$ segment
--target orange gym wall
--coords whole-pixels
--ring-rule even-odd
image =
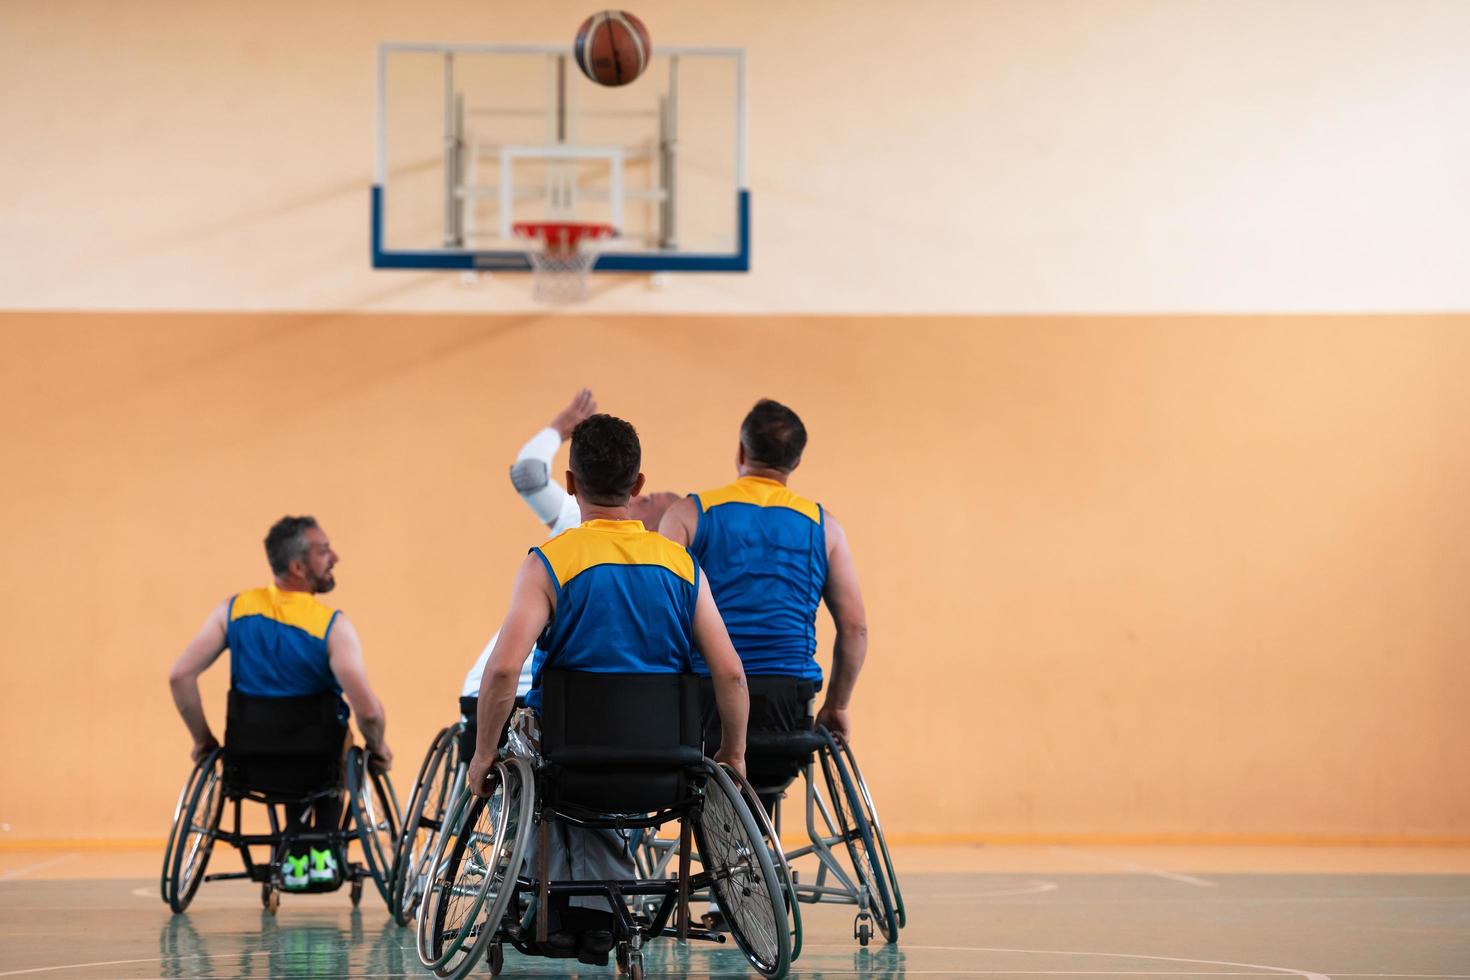
[[[1470,838],[1470,763],[1466,756],[1470,631],[1463,585],[1470,577],[1470,317],[678,318],[0,313],[0,517],[6,549],[0,585],[0,839],[162,838],[189,748],[164,683],[168,665],[214,603],[267,577],[259,539],[282,512],[314,512],[343,554],[334,600],[359,624],[372,677],[387,705],[400,785],[410,779],[432,730],[451,720],[462,675],[501,616],[513,567],[540,531],[505,479],[514,450],[581,383],[642,429],[651,486],[691,490],[728,479],[739,415],[760,394],[786,399],[807,418],[813,441],[795,484],[827,504],[849,527],[869,603],[873,650],[854,705],[860,754],[894,835]],[[212,719],[221,723],[224,668],[205,684]]]

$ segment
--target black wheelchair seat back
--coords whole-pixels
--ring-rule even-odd
[[[747,676],[750,706],[747,734],[746,761],[749,781],[761,792],[780,792],[788,786],[824,741],[813,729],[814,721],[810,708],[819,688],[816,682],[792,676],[778,675]],[[712,753],[718,750],[721,738],[721,725],[712,682],[706,677],[701,682],[702,718],[706,748]]]
[[[348,726],[339,719],[340,699],[333,693],[295,697],[270,698],[245,695],[231,688],[228,698],[224,759],[224,779],[228,791],[235,795],[252,792],[273,801],[291,802],[338,789],[342,784],[342,770]]]
[[[603,673],[547,669],[542,676],[541,753],[545,761],[544,796],[549,805],[605,813],[648,813],[676,806],[687,796],[689,770],[703,759],[698,681],[694,675]]]

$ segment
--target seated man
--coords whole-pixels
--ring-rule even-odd
[[[573,430],[567,486],[578,501],[583,523],[532,549],[518,571],[507,615],[490,657],[479,694],[477,743],[468,771],[468,785],[477,795],[487,795],[485,780],[496,759],[498,735],[512,710],[519,672],[534,641],[537,645],[529,708],[540,713],[540,674],[549,667],[608,673],[688,673],[696,647],[712,680],[723,723],[721,748],[716,758],[742,771],[748,703],[743,672],[700,570],[688,552],[630,518],[630,502],[644,485],[639,439],[631,424],[608,415],[592,415]],[[613,833],[566,826],[553,837],[552,878],[578,880],[634,878],[634,865],[622,841]],[[551,953],[574,951],[586,963],[604,963],[611,944],[611,911],[602,898],[579,898],[551,911]]]
[[[576,499],[550,476],[553,457],[578,424],[596,412],[597,405],[591,389],[583,388],[549,423],[522,446],[510,470],[511,483],[530,508],[548,526],[552,538],[581,523],[581,514]],[[646,528],[657,528],[664,512],[679,496],[671,491],[634,495],[629,504],[629,518],[642,522]],[[465,678],[461,694],[461,711],[473,710],[469,699],[477,698],[486,663],[498,637],[498,632],[491,637]],[[528,657],[517,686],[517,697],[523,699],[531,689],[531,661]]]
[[[232,689],[254,698],[282,698],[328,693],[345,696],[356,716],[374,767],[386,771],[393,756],[384,738],[385,710],[369,686],[358,636],[346,616],[315,599],[336,587],[332,571],[339,558],[314,518],[285,516],[271,527],[264,544],[275,581],[273,585],[245,591],[216,606],[170,670],[169,679],[173,699],[194,741],[191,757],[198,764],[220,745],[205,718],[197,679],[228,647]],[[311,882],[331,882],[339,877],[338,861],[329,849],[312,848],[306,853],[287,853],[283,869],[284,888],[302,890]],[[341,800],[337,796],[314,805],[313,829],[330,832],[340,826]],[[288,832],[304,830],[305,806],[287,807]],[[344,728],[350,715],[347,703],[338,708]]]
[[[824,678],[816,654],[815,620],[818,604],[824,600],[837,626],[832,675],[824,703],[815,720],[835,734],[850,738],[849,702],[867,651],[867,626],[856,570],[844,531],[829,511],[786,488],[791,474],[800,462],[807,435],[799,416],[782,404],[763,398],[749,412],[741,425],[737,454],[738,480],[731,485],[685,498],[668,509],[659,530],[673,542],[687,546],[707,575],[709,586],[748,677],[773,676],[791,679],[784,696],[752,707],[751,728],[786,730],[810,726],[809,706]],[[707,728],[707,740],[718,733]]]

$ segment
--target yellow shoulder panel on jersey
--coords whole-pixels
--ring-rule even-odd
[[[553,570],[559,586],[563,586],[581,572],[598,565],[657,566],[665,568],[691,584],[695,582],[694,561],[687,551],[656,532],[636,529],[636,522],[601,521],[595,520],[563,532],[541,546],[540,550]]]
[[[235,597],[230,610],[230,621],[252,615],[259,615],[288,626],[296,627],[319,639],[325,638],[336,611],[321,603],[309,593],[283,591],[272,587],[245,590]]]
[[[743,477],[734,483],[717,489],[699,494],[701,505],[707,510],[725,503],[744,503],[762,507],[784,507],[798,512],[820,524],[820,509],[816,503],[796,494],[776,481],[758,477]]]

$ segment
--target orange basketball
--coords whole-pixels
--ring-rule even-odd
[[[625,11],[606,10],[590,16],[578,29],[573,50],[579,67],[589,79],[606,86],[622,86],[634,81],[644,71],[651,57],[651,43],[647,29],[637,17]]]

